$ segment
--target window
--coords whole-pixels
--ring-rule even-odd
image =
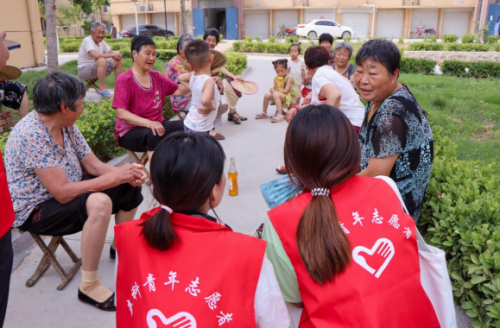
[[[327,24],[327,22],[325,21],[318,21],[314,24],[317,25],[326,26]]]
[[[108,12],[108,7],[109,6],[105,5],[103,7],[103,12]]]

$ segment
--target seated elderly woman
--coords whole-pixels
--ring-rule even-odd
[[[353,53],[353,47],[349,43],[343,42],[336,45],[334,49],[334,63],[332,66],[334,70],[345,77],[352,82],[352,77],[355,72],[355,66],[349,63]]]
[[[146,178],[140,165],[126,164],[118,168],[102,163],[94,154],[74,123],[85,109],[82,100],[85,95],[85,86],[79,79],[66,73],[58,72],[48,75],[35,85],[33,93],[34,109],[15,126],[9,137],[5,150],[5,163],[10,193],[12,197],[16,217],[13,226],[35,234],[56,236],[72,234],[83,231],[81,241],[82,279],[78,292],[78,297],[81,301],[105,311],[115,311],[114,293],[102,285],[98,278],[98,266],[104,244],[111,215],[114,213],[116,224],[132,220],[140,203],[143,199],[140,186]],[[94,178],[82,180],[82,168]],[[110,254],[113,259],[114,249],[110,248]]]
[[[359,136],[362,154],[361,163],[361,175],[373,177],[379,175],[389,176],[395,181],[401,193],[405,203],[413,219],[417,221],[420,215],[427,186],[430,179],[433,162],[433,135],[425,113],[407,86],[398,83],[401,56],[398,47],[389,41],[370,40],[358,52],[356,58],[357,65],[354,80],[363,99],[368,101],[363,122]]]
[[[132,51],[133,67],[121,75],[117,80],[112,107],[116,109],[117,117],[115,129],[116,140],[120,146],[132,151],[147,152],[150,159],[155,148],[163,138],[176,131],[183,131],[183,121],[165,121],[162,112],[166,96],[180,97],[191,92],[186,85],[173,82],[158,72],[152,70],[156,60],[156,46],[153,40],[145,36],[135,36],[132,41]],[[186,74],[184,81],[182,74],[179,78],[179,82],[189,82],[190,74]]]

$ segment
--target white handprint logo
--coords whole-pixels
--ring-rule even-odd
[[[147,316],[147,320],[148,328],[157,328],[157,324],[154,317],[158,317],[160,319],[164,326],[168,327],[177,328],[196,328],[197,326],[195,318],[190,314],[186,312],[180,312],[169,318],[165,317],[163,313],[157,309],[153,309],[148,312]]]
[[[376,278],[379,278],[386,268],[393,257],[395,253],[395,249],[393,243],[389,240],[385,238],[378,239],[370,250],[362,246],[358,246],[353,249],[352,256],[353,260],[364,269],[368,271],[372,276],[374,273]],[[366,263],[366,258],[359,254],[363,252],[370,256],[379,256],[385,259],[382,265],[377,269],[371,267]]]

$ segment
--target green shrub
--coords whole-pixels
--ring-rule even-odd
[[[156,42],[156,48],[159,49],[167,49],[176,50],[177,48],[177,41],[163,41],[159,42]]]
[[[462,36],[462,43],[474,43],[474,42],[476,39],[475,35],[471,34],[464,34],[466,35]]]
[[[437,42],[437,36],[433,36],[428,35],[424,36],[424,42]]]
[[[500,321],[500,191],[497,187],[500,179],[491,165],[481,166],[475,162],[458,160],[456,156],[456,146],[448,137],[443,137],[444,129],[440,127],[434,127],[433,132],[435,139],[435,157],[431,179],[426,192],[426,199],[419,222],[419,227],[428,242],[442,249],[446,252],[455,300],[466,311],[467,315],[475,319],[472,327],[499,327]]]
[[[110,46],[113,51],[119,51],[124,48],[126,48],[130,49],[130,44],[128,43],[114,43],[110,44]]]
[[[444,34],[442,38],[444,42],[450,43],[454,43],[459,39],[458,35],[454,34]]]
[[[221,33],[220,32],[219,39],[221,42],[224,38],[223,39],[223,34]]]
[[[398,40],[398,44],[404,44],[404,39],[403,38],[399,38]]]
[[[276,42],[276,38],[273,36],[269,36],[268,38],[268,42],[271,43],[275,43]]]
[[[98,158],[105,162],[123,153],[125,151],[117,146],[114,133],[116,120],[116,112],[111,106],[112,102],[109,100],[105,100],[100,103],[91,103],[85,102],[85,108],[82,114],[75,123],[86,140],[92,150]]]
[[[265,53],[289,54],[289,49],[290,43],[250,43],[237,41],[233,43],[233,51],[238,52],[244,52]],[[305,49],[310,46],[309,44],[305,45],[306,44],[301,44],[301,52],[304,53]]]
[[[241,49],[242,42],[237,42],[239,41],[235,42],[234,42],[232,47],[234,52],[240,52],[240,47]]]
[[[450,44],[446,44],[446,51],[456,51],[477,52],[485,52],[489,51],[490,46],[489,45],[470,43],[461,44],[455,43],[448,43]]]
[[[253,38],[258,42],[262,42],[262,38],[261,38],[257,36]]]
[[[226,52],[227,59],[227,63],[225,67],[228,71],[235,75],[239,75],[243,73],[247,67],[247,56],[243,54],[233,54],[235,53],[227,54]]]
[[[344,42],[349,43],[350,43],[350,42],[352,38],[353,37],[349,36],[344,38]]]
[[[179,36],[173,35],[168,38],[169,41],[173,41],[177,42],[179,40]]]
[[[177,55],[177,51],[176,50],[166,49],[167,50],[159,49],[161,50],[156,50],[157,58],[160,60],[164,61],[168,61]]]
[[[485,78],[493,77],[497,78],[500,77],[500,63],[483,61],[479,62],[467,62],[452,60],[445,60],[441,68],[444,75],[448,75],[460,77],[464,77]]]
[[[493,47],[495,52],[500,52],[500,44],[494,44]]]
[[[60,43],[59,45],[61,53],[62,52],[78,52],[80,48],[81,43],[75,42],[71,43]]]
[[[423,74],[430,75],[434,74],[434,69],[436,65],[436,61],[432,60],[415,58],[409,58],[403,57],[401,60],[400,73],[419,73]]]
[[[249,36],[248,36],[243,40],[246,42],[253,42],[253,38]]]
[[[492,35],[494,36],[488,36],[488,40],[487,38],[488,44],[494,44],[498,43],[499,39],[500,41],[500,36],[496,35]]]
[[[443,51],[445,46],[445,45],[441,43],[425,42],[416,42],[410,44],[409,50],[414,51]]]

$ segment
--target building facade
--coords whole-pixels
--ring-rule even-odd
[[[206,28],[215,27],[229,39],[240,39],[246,36],[266,38],[271,35],[276,36],[280,25],[291,27],[316,19],[322,18],[335,20],[339,24],[353,27],[356,32],[355,37],[366,39],[371,37],[400,38],[409,38],[416,37],[414,32],[422,25],[436,30],[438,37],[450,33],[461,35],[475,32],[475,21],[481,21],[483,25],[487,23],[488,6],[500,0],[186,0],[188,30],[195,35],[202,34]],[[138,0],[139,24],[154,24],[179,33],[180,0],[166,0],[167,25],[165,25],[164,11],[165,11],[164,1],[152,0]],[[111,13],[115,24],[120,29],[127,29],[135,25],[134,2],[130,0],[111,0]]]
[[[21,43],[21,49],[12,50],[8,65],[15,66],[21,68],[26,67],[37,66],[43,64],[45,59],[45,55],[43,39],[43,34],[40,22],[39,8],[37,0],[20,0],[16,1],[8,0],[0,0],[0,28],[4,29],[7,33],[7,39]]]

